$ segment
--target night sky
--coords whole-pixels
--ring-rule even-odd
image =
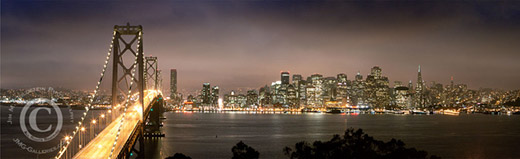
[[[48,86],[87,90],[93,90],[99,77],[110,42],[114,25],[124,25],[128,22],[134,25],[142,25],[144,29],[144,49],[146,55],[158,56],[165,89],[169,89],[169,70],[175,67],[178,71],[178,88],[190,91],[201,89],[203,82],[219,85],[225,93],[232,89],[243,88],[256,88],[280,79],[280,70],[288,71],[306,76],[317,73],[327,76],[335,76],[339,73],[346,73],[351,81],[358,70],[366,77],[372,67],[378,65],[383,69],[383,75],[389,77],[391,83],[396,80],[407,82],[411,79],[415,84],[417,77],[417,66],[421,65],[423,78],[428,84],[432,81],[447,84],[453,75],[456,83],[467,83],[470,88],[477,89],[481,87],[507,89],[520,89],[520,2],[366,2],[232,1],[157,1],[143,3],[132,1],[1,1],[1,88],[28,88],[36,86]]]

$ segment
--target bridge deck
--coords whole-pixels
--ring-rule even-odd
[[[120,116],[108,126],[83,148],[74,156],[74,158],[83,159],[106,159],[110,154],[117,132],[122,116]],[[128,114],[125,118],[116,146],[113,153],[112,158],[116,158],[119,153],[130,136],[132,131],[137,125],[139,121],[139,115],[135,112]]]
[[[107,159],[109,156],[114,142],[116,137],[119,126],[121,121],[122,115],[120,115],[117,119],[112,122],[101,132],[83,148],[79,152],[75,154],[73,158],[84,159]],[[122,126],[121,131],[111,158],[117,158],[117,157],[124,147],[126,142],[131,136],[134,129],[140,124],[141,114],[141,110],[130,109],[133,107],[129,107],[127,111],[128,111]],[[153,100],[160,92],[148,90],[144,92],[147,94],[144,99],[144,104],[146,107],[145,112],[145,116]]]

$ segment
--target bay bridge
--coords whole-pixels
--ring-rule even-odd
[[[72,158],[87,159],[97,158],[101,159],[124,158],[145,158],[145,149],[144,142],[145,138],[164,137],[160,130],[164,101],[160,90],[161,86],[161,78],[157,57],[145,56],[143,48],[143,30],[142,26],[132,26],[129,24],[121,26],[115,25],[110,46],[98,81],[93,94],[82,115],[80,121],[77,122],[72,132],[68,132],[66,136],[61,140],[59,150],[55,158],[60,159]],[[94,101],[100,93],[100,87],[104,79],[109,63],[112,64],[111,70],[112,76],[110,81],[111,89],[111,101],[110,108],[99,114],[94,114],[91,110],[94,105]],[[101,127],[104,122],[104,128]]]

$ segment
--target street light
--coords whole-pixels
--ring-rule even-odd
[[[86,127],[81,127],[80,130],[81,132],[79,134],[79,138],[80,142],[79,140],[80,144],[80,148],[82,148],[82,145],[85,144],[85,138],[84,133],[86,129],[84,128]]]
[[[68,136],[67,137],[66,135],[65,140],[68,145],[70,137]],[[66,150],[65,148],[67,147],[64,147],[64,152],[65,150],[66,152],[66,154],[65,158],[69,157],[68,156],[69,151],[67,151]]]

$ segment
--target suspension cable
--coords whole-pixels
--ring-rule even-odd
[[[81,125],[83,124],[87,114],[89,111],[91,106],[99,91],[100,85],[102,81],[106,71],[109,60],[111,56],[111,53],[113,48],[116,32],[114,29],[112,40],[106,57],[106,58],[102,71],[100,74],[100,77],[98,81],[93,95],[90,99],[88,103],[85,107],[85,113],[84,111],[82,118],[81,116],[81,121],[78,122],[77,125],[73,131],[71,136],[66,143],[66,145],[62,147],[60,147],[60,151],[58,153],[55,158],[57,159],[61,158],[64,153],[68,148],[70,144],[70,141],[72,141],[77,133],[80,129]]]

